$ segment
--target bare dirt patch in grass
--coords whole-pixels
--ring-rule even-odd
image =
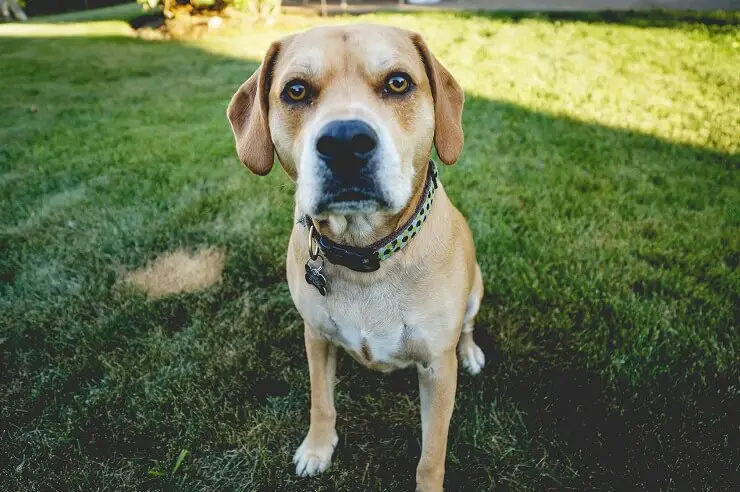
[[[171,294],[200,291],[220,282],[225,260],[225,254],[223,250],[215,248],[200,249],[193,254],[181,249],[160,256],[144,267],[126,274],[123,280],[128,284],[147,293],[150,297],[157,299]]]

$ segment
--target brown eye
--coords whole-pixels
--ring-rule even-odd
[[[409,77],[403,74],[394,74],[389,77],[386,81],[385,88],[387,92],[400,95],[405,93],[410,89],[411,83]]]
[[[285,95],[290,102],[300,102],[304,100],[307,96],[308,90],[305,84],[301,82],[292,82],[287,85],[284,92]]]

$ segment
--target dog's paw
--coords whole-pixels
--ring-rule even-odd
[[[310,434],[306,437],[296,452],[293,458],[293,462],[296,466],[296,474],[301,477],[314,476],[323,472],[330,466],[333,452],[338,442],[338,437],[336,433],[333,433],[332,439],[322,443],[320,439],[313,438]]]
[[[459,355],[462,360],[462,365],[471,375],[475,375],[479,374],[485,364],[485,355],[479,346],[473,341],[471,336],[471,338],[468,342],[461,345],[459,349]]]

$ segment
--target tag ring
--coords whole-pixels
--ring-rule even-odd
[[[316,260],[319,256],[319,246],[318,241],[316,241],[314,237],[314,233],[315,229],[312,224],[309,229],[308,236],[308,242],[309,256],[311,260]]]

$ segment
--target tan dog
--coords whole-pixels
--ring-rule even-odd
[[[470,230],[437,181],[430,157],[433,143],[443,163],[454,164],[463,146],[462,115],[463,92],[452,76],[432,55],[420,35],[388,26],[355,25],[318,28],[277,41],[270,47],[261,66],[236,92],[227,110],[239,157],[252,172],[263,176],[271,170],[275,153],[287,174],[297,183],[295,219],[287,256],[287,275],[292,298],[305,323],[304,332],[311,386],[310,429],[294,456],[297,474],[305,476],[322,472],[329,466],[337,440],[333,394],[337,346],[341,346],[362,364],[385,372],[415,364],[419,375],[423,446],[416,474],[418,490],[437,491],[442,489],[448,429],[455,398],[458,358],[473,375],[481,370],[485,357],[472,338],[473,322],[484,291]]]

